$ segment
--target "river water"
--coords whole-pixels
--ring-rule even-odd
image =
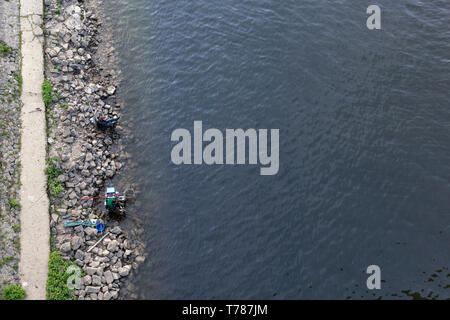
[[[118,92],[123,105],[122,124],[131,132],[123,139],[131,159],[121,174],[121,184],[134,183],[138,200],[128,209],[143,228],[148,257],[132,282],[139,298],[152,299],[178,298],[295,299],[396,298],[410,296],[450,298],[448,287],[450,202],[450,22],[450,2],[442,0],[428,1],[377,1],[382,10],[382,30],[368,31],[366,24],[368,3],[363,1],[188,0],[171,1],[151,0],[111,0],[104,6],[122,72],[122,82]],[[177,166],[171,163],[171,132],[179,127],[193,131],[193,120],[202,120],[204,128],[280,128],[280,170],[276,176],[259,176],[259,165],[229,166],[185,165]],[[373,263],[381,267],[382,290],[369,291],[366,287],[366,268]]]

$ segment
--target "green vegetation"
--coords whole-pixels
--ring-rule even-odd
[[[2,295],[5,300],[22,300],[24,299],[26,294],[25,290],[18,285],[13,284],[3,288],[3,290]]]
[[[76,297],[71,295],[72,291],[67,287],[67,281],[71,275],[67,270],[71,265],[76,265],[70,261],[65,261],[62,257],[60,252],[53,251],[51,252],[48,265],[49,265],[49,269],[46,290],[47,291],[46,298],[48,300],[67,300],[76,299]]]
[[[55,158],[51,158],[53,159],[47,159],[47,167],[45,170],[45,174],[47,175],[48,181],[48,189],[56,196],[58,196],[60,192],[63,192],[64,190],[62,183],[58,178],[59,175],[63,173],[63,170],[59,168],[51,162],[59,162],[59,159]]]
[[[11,257],[8,257],[0,261],[0,267],[13,260],[15,258]]]
[[[4,43],[0,46],[0,55],[4,57],[5,57],[12,53],[12,49]]]
[[[55,97],[57,99],[55,100],[60,100],[61,96],[56,92],[55,91],[51,83],[46,79],[45,79],[42,85],[42,95],[46,110],[47,132],[47,136],[50,136],[52,126],[56,125],[56,121],[54,118],[54,116],[51,111],[51,107]]]
[[[66,103],[62,103],[61,106],[61,108],[65,109],[66,111],[68,107]]]
[[[44,103],[46,107],[47,112],[51,111],[50,110],[50,105],[52,104],[53,98],[53,87],[51,83],[46,79],[45,79],[42,85],[42,94]]]
[[[12,208],[13,207],[21,208],[21,206],[19,202],[18,202],[14,199],[10,197],[9,199],[8,197],[9,203],[9,204]]]
[[[22,89],[23,79],[21,74],[15,73],[13,75],[16,80],[18,83],[18,89],[15,91],[19,94],[21,93]]]

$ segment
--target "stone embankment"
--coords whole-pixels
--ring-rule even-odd
[[[52,246],[61,252],[63,258],[73,261],[84,273],[80,287],[73,293],[81,300],[118,299],[123,280],[145,260],[143,245],[138,242],[130,239],[126,231],[122,229],[119,222],[110,218],[102,205],[104,200],[95,198],[104,194],[106,183],[116,175],[123,166],[120,156],[120,141],[118,133],[109,131],[104,132],[97,130],[90,120],[94,116],[105,115],[109,118],[120,115],[120,107],[116,102],[116,85],[114,74],[103,67],[101,53],[102,40],[99,31],[101,20],[95,12],[95,8],[87,1],[70,1],[45,0],[44,26],[45,42],[45,58],[46,64],[45,75],[47,83],[43,98],[47,94],[48,165]],[[99,234],[95,228],[87,227],[64,228],[62,218],[69,214],[75,219],[103,219],[106,225],[106,230]],[[105,238],[88,253],[89,248],[106,234]]]

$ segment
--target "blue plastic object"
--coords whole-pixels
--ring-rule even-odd
[[[102,223],[98,223],[96,226],[96,228],[99,233],[103,231],[105,229],[105,225]]]

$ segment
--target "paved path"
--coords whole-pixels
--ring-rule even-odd
[[[30,112],[38,107],[45,109],[43,104],[41,88],[44,78],[43,43],[42,24],[43,0],[21,0],[20,17],[22,36],[22,48],[21,46],[23,87],[21,99],[23,103],[21,114],[22,125],[21,136],[21,179],[20,202],[22,206],[21,215],[21,251],[19,269],[22,284],[27,292],[27,299],[45,299],[49,252],[49,203],[46,190],[46,177],[44,173],[46,153],[46,124],[44,112]]]

